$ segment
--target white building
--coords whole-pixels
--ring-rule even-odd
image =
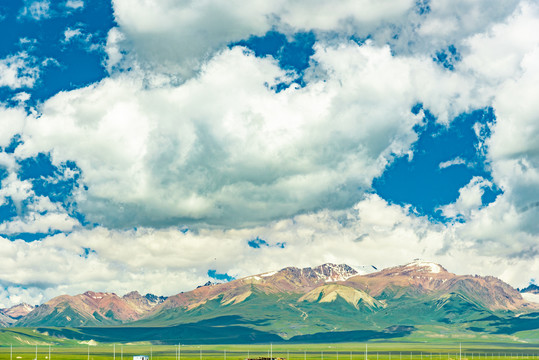
[[[135,355],[137,356],[133,356],[133,360],[149,360],[149,357],[148,356],[140,355]]]

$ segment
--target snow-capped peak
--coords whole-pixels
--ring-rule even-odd
[[[30,305],[26,303],[21,303],[6,309],[0,309],[0,313],[8,316],[14,319],[18,319],[26,315],[30,312],[35,309],[35,306]]]
[[[31,311],[36,307],[26,303],[21,303],[16,306],[17,307],[19,307],[25,311],[27,311],[29,312]]]
[[[365,275],[379,271],[378,268],[373,265],[356,265],[351,267],[357,271],[358,275]]]
[[[358,272],[353,268],[345,264],[335,264],[327,263],[314,268],[313,270],[319,278],[327,282],[344,281],[353,276],[358,275]]]
[[[86,291],[83,295],[87,297],[91,298],[95,300],[100,300],[111,295],[113,295],[112,293],[102,292]]]
[[[439,273],[444,269],[439,265],[435,263],[419,260],[414,260],[413,262],[406,265],[406,267],[414,267],[423,269],[431,273]]]

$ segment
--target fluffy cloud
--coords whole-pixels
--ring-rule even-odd
[[[50,233],[54,231],[70,231],[79,225],[78,221],[70,216],[61,204],[51,202],[48,197],[38,196],[34,193],[32,183],[26,180],[24,181],[19,180],[14,172],[10,172],[1,182],[0,191],[0,206],[7,205],[11,200],[16,208],[17,216],[12,219],[3,221],[0,225],[0,233],[7,235],[25,233]],[[15,161],[2,153],[0,157],[0,165],[10,170],[17,169]]]
[[[39,76],[39,66],[36,66],[35,61],[32,57],[25,52],[21,52],[14,55],[10,55],[0,60],[0,87],[5,86],[13,89],[17,89],[25,87],[28,88],[32,88]]]
[[[2,186],[0,190],[0,198],[3,206],[6,202],[6,198],[11,198],[15,203],[19,205],[33,194],[32,188],[32,184],[27,181],[20,181],[14,173],[10,173],[6,178],[2,180]],[[13,162],[13,166],[15,166],[14,161]]]
[[[82,180],[88,187],[73,194],[81,212],[102,226],[82,231],[66,212],[32,193],[31,185],[10,174],[1,187],[13,199],[33,199],[31,213],[1,225],[4,232],[74,230],[70,235],[59,234],[31,244],[2,239],[1,258],[14,259],[0,264],[1,280],[15,297],[0,295],[0,301],[47,298],[63,292],[76,293],[90,289],[123,292],[135,289],[169,295],[206,281],[208,268],[239,277],[290,265],[316,265],[327,261],[388,266],[422,257],[442,263],[452,272],[494,274],[516,286],[523,286],[539,266],[532,258],[538,253],[537,190],[539,183],[539,110],[535,97],[539,75],[539,13],[536,3],[524,1],[429,1],[418,8],[413,1],[314,2],[294,1],[235,3],[161,1],[157,2],[114,0],[117,28],[110,30],[106,49],[109,78],[85,88],[61,93],[48,100],[25,120],[19,109],[2,109],[0,120],[9,125],[7,133],[0,133],[0,144],[7,145],[14,134],[21,133],[24,142],[11,157],[1,152],[0,163],[14,173],[16,160],[49,151],[56,164],[72,159],[82,171]],[[368,193],[373,178],[380,175],[394,156],[409,153],[416,136],[413,127],[423,119],[409,111],[418,102],[449,126],[452,118],[462,112],[492,105],[498,121],[488,129],[475,129],[482,133],[492,181],[476,178],[462,188],[455,202],[441,209],[446,216],[460,220],[439,225]],[[304,72],[305,88],[294,85],[276,93],[276,85],[289,82],[295,75],[281,69],[273,58],[258,58],[242,47],[226,48],[229,43],[265,33],[272,28],[290,34],[299,31],[315,31],[317,39],[309,68]],[[31,87],[38,74],[24,71],[29,63],[22,56],[0,60],[0,84],[14,88]],[[432,54],[454,43],[462,58],[450,71],[432,62]],[[495,184],[504,191],[492,204],[482,207],[483,190]],[[250,248],[246,242],[258,237],[276,246]],[[372,38],[361,47],[347,38]],[[59,264],[57,268],[44,267],[43,258]],[[185,223],[194,229],[186,233],[175,227]],[[442,167],[459,163],[458,158],[439,165]]]
[[[539,184],[539,146],[536,140],[539,135],[539,108],[534,98],[539,79],[539,39],[537,35],[539,28],[539,5],[523,0],[511,16],[481,33],[475,34],[464,41],[462,62],[455,68],[458,73],[468,74],[476,79],[474,92],[483,103],[493,107],[497,121],[489,127],[481,128],[476,126],[476,132],[484,138],[484,151],[488,161],[487,166],[492,170],[492,182],[476,177],[460,190],[460,196],[455,202],[441,209],[446,216],[460,219],[460,223],[452,224],[451,229],[461,241],[489,256],[510,259],[513,268],[517,262],[534,257],[539,251],[538,247],[539,227],[537,220],[539,197],[537,191]],[[485,207],[481,206],[481,197],[486,188],[491,187],[494,182],[503,192],[494,202]],[[448,165],[452,162],[439,165]]]
[[[539,80],[539,5],[524,1],[510,18],[485,32],[471,37],[467,42],[468,46],[461,70],[473,73],[478,79],[483,92],[488,93],[497,118],[496,122],[490,130],[492,135],[485,140],[489,162],[492,169],[493,180],[504,192],[496,201],[480,211],[472,213],[466,219],[466,224],[459,225],[459,234],[469,240],[474,241],[488,253],[505,255],[516,259],[531,257],[538,253],[537,244],[539,233],[539,226],[537,222],[539,195],[537,191],[539,187],[539,145],[536,140],[539,135],[539,106],[533,94],[537,93],[537,84]]]
[[[63,203],[51,201],[49,197],[35,194],[33,181],[27,179],[22,181],[19,174],[20,170],[20,159],[10,152],[0,151],[0,168],[3,172],[0,184],[0,206],[10,210],[14,212],[13,216],[8,215],[2,218],[0,224],[0,234],[7,235],[15,235],[23,233],[35,234],[40,233],[46,234],[58,231],[68,232],[80,226],[79,221],[71,216]],[[73,170],[67,168],[55,179],[46,179],[42,176],[39,180],[53,182],[67,178],[73,177]],[[24,112],[20,111],[19,116],[24,116]],[[12,131],[12,135],[17,134],[16,130]],[[4,145],[10,144],[7,140]],[[21,126],[14,128],[18,130]]]
[[[459,157],[456,158],[451,160],[450,160],[442,162],[439,164],[439,168],[442,169],[452,166],[457,165],[461,165],[466,164],[466,161],[463,159]]]
[[[289,34],[300,31],[314,31],[319,38],[337,42],[347,37],[370,38],[379,46],[390,43],[394,51],[404,54],[419,53],[430,55],[453,44],[459,44],[473,34],[480,33],[509,16],[518,5],[518,0],[505,0],[494,3],[487,0],[461,0],[457,1],[441,0],[420,2],[410,0],[384,1],[361,0],[331,1],[279,0],[270,2],[257,0],[248,3],[233,1],[224,5],[214,0],[201,3],[190,1],[180,3],[168,0],[156,2],[113,0],[114,14],[119,27],[111,30],[122,35],[113,37],[108,45],[113,49],[120,49],[125,56],[125,68],[140,67],[178,76],[180,80],[192,76],[209,59],[228,44],[253,36],[259,36],[273,29]]]
[[[0,225],[0,232],[3,234],[38,233],[50,233],[57,230],[58,231],[68,232],[79,225],[78,221],[69,216],[64,210],[57,207],[55,207],[56,212],[42,214],[38,212],[31,212],[22,218],[18,218],[12,221],[7,221],[1,224]]]
[[[454,97],[466,92],[467,80],[437,67],[427,58],[393,57],[389,48],[349,42],[338,46],[317,44],[313,64],[306,72],[307,85],[303,88],[294,86],[276,93],[271,87],[290,78],[271,58],[261,59],[239,47],[223,51],[205,65],[200,75],[178,86],[149,86],[136,72],[118,75],[86,88],[58,94],[43,104],[40,116],[31,118],[23,136],[24,144],[17,149],[17,156],[28,157],[40,152],[51,152],[56,163],[73,159],[82,170],[83,180],[89,189],[78,194],[77,203],[90,220],[113,227],[136,226],[167,226],[173,224],[199,222],[232,226],[276,219],[319,208],[344,208],[352,205],[380,174],[394,155],[407,152],[416,135],[412,128],[422,119],[409,111],[415,103],[422,102],[443,120],[467,107],[470,97]]]
[[[81,9],[85,6],[84,1],[80,0],[67,0],[65,4],[65,7],[71,9]]]
[[[46,296],[56,295],[66,291],[72,294],[90,289],[125,292],[135,289],[162,294],[171,294],[191,289],[207,280],[207,270],[212,269],[235,276],[245,276],[290,265],[310,266],[328,262],[344,262],[354,265],[372,263],[379,266],[386,266],[406,262],[418,256],[417,247],[423,246],[423,256],[430,257],[443,245],[441,238],[435,231],[429,230],[430,224],[426,219],[410,216],[407,209],[390,205],[373,194],[357,204],[350,210],[333,212],[326,210],[272,223],[262,226],[237,230],[203,230],[196,232],[185,232],[175,228],[157,230],[148,228],[129,231],[114,231],[99,227],[92,230],[78,231],[68,235],[59,234],[34,243],[16,242],[1,239],[0,251],[2,258],[10,259],[0,264],[1,282],[5,284],[18,284]],[[285,243],[284,247],[263,247],[255,250],[246,243],[258,236],[272,244]],[[396,247],[400,248],[390,260],[387,255],[387,247]],[[51,262],[59,266],[50,267]],[[337,241],[342,246],[334,246]]]
[[[50,17],[50,2],[51,1],[47,0],[38,1],[24,0],[25,6],[21,9],[19,17],[23,17],[31,18],[35,20],[41,20]]]
[[[469,217],[473,211],[478,210],[482,205],[482,198],[485,188],[491,188],[493,184],[489,181],[481,177],[476,176],[465,186],[460,189],[458,199],[453,203],[442,207],[441,209],[444,216],[448,218],[456,218],[460,216]]]
[[[528,279],[521,275],[539,271],[538,264],[531,259],[516,260],[488,254],[456,236],[454,228],[432,223],[426,218],[414,216],[408,208],[389,204],[376,195],[369,195],[349,209],[341,211],[324,210],[270,223],[263,226],[229,230],[205,229],[194,232],[175,228],[157,229],[143,228],[127,231],[109,230],[103,227],[52,236],[38,242],[30,243],[0,239],[0,256],[6,260],[0,263],[0,283],[10,287],[9,296],[0,294],[0,301],[15,303],[21,300],[37,303],[63,293],[76,294],[87,290],[110,291],[122,294],[135,289],[144,292],[169,295],[192,289],[208,280],[207,270],[211,269],[237,277],[241,277],[289,266],[314,266],[327,262],[361,265],[372,264],[380,268],[407,263],[418,257],[441,263],[450,271],[460,274],[496,275],[516,286],[525,285]],[[264,246],[253,250],[247,242],[258,237],[273,245],[279,243],[285,246]],[[452,244],[450,250],[446,249],[448,243]],[[23,294],[20,290],[21,286],[26,289]]]
[[[66,43],[68,43],[73,40],[72,39],[82,36],[82,34],[81,29],[75,28],[76,29],[68,28],[64,31],[64,38],[63,42]]]
[[[479,33],[487,29],[493,24],[503,21],[509,15],[514,11],[518,4],[518,0],[504,0],[494,3],[487,1],[465,0],[436,0],[427,2],[428,10],[417,31],[419,35],[425,36],[436,42],[448,41],[452,42],[466,38],[471,34]]]
[[[523,0],[513,14],[506,20],[496,24],[482,32],[477,33],[463,41],[463,51],[462,70],[472,70],[475,76],[487,81],[489,85],[495,85],[502,81],[514,78],[520,74],[523,58],[531,51],[536,48],[539,41],[539,35],[537,35],[538,21],[538,9],[537,4]]]
[[[5,308],[9,307],[25,302],[31,304],[40,304],[48,300],[47,291],[37,288],[24,288],[19,286],[13,285],[10,285],[0,288],[0,308]],[[54,293],[49,293],[53,296]]]
[[[333,31],[354,33],[364,35],[384,25],[397,21],[406,16],[416,3],[410,0],[382,1],[365,0],[357,1],[325,1],[321,0],[311,1],[299,0],[301,1],[282,2],[273,11],[273,15],[279,20],[282,27],[290,27],[296,30],[311,31]]]
[[[9,145],[14,135],[19,134],[22,130],[24,126],[26,119],[27,115],[23,108],[19,107],[14,107],[8,108],[0,105],[0,127],[3,131],[0,131],[0,147],[5,147]]]
[[[124,36],[120,46],[130,55],[127,67],[132,67],[134,62],[142,66],[149,63],[153,71],[159,70],[171,73],[179,73],[183,76],[189,76],[206,60],[229,43],[241,40],[253,35],[262,35],[273,28],[277,28],[288,33],[296,31],[344,31],[353,35],[359,26],[365,36],[382,22],[404,17],[414,6],[414,1],[409,0],[389,1],[373,1],[369,0],[355,1],[287,1],[281,0],[269,2],[257,0],[247,3],[235,0],[225,4],[214,0],[204,2],[188,1],[181,3],[169,0],[157,2],[114,0],[114,11],[119,30]],[[114,47],[118,46],[118,42],[110,44]]]
[[[539,184],[539,145],[536,141],[539,135],[539,105],[533,96],[539,80],[539,40],[535,47],[521,59],[521,74],[516,78],[507,80],[500,86],[494,101],[498,121],[488,142],[489,154],[493,164],[493,174],[495,178],[507,191],[517,203],[523,206],[530,202],[539,201],[539,196],[536,191]],[[539,27],[539,18],[537,23]]]

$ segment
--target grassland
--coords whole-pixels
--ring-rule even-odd
[[[457,327],[443,327],[438,325],[418,326],[416,331],[406,336],[386,339],[372,339],[367,342],[328,342],[309,344],[286,341],[273,342],[271,346],[274,357],[281,357],[290,360],[531,360],[539,360],[539,331],[523,331],[513,335],[477,333]],[[151,355],[151,360],[177,360],[177,346],[145,341],[131,342],[97,342],[91,339],[72,338],[51,336],[50,328],[45,331],[29,328],[0,328],[0,360],[35,360],[37,347],[37,360],[131,360],[134,355]],[[248,358],[267,357],[270,350],[270,343],[265,341],[258,344],[186,344],[182,341],[181,350],[181,360],[238,360]],[[364,357],[366,345],[368,349],[368,358]],[[84,329],[68,329],[76,332]],[[52,354],[49,359],[49,345]],[[462,346],[462,355],[458,350]]]
[[[539,344],[515,343],[473,342],[446,342],[435,343],[419,342],[401,343],[383,342],[324,344],[277,344],[271,345],[273,357],[281,357],[290,360],[365,360],[365,348],[368,347],[368,353],[367,360],[508,360],[539,359]],[[122,344],[93,345],[81,344],[75,345],[65,344],[50,347],[50,359],[48,345],[37,345],[37,360],[103,360],[107,359],[124,360],[131,360],[134,355],[151,355],[151,360],[177,360],[178,346],[142,344]],[[265,357],[269,356],[270,344],[262,345],[181,345],[180,358],[187,360],[238,360],[248,358]],[[0,348],[0,359],[25,360],[31,360],[36,359],[36,346],[13,346],[12,351],[9,344],[3,344]],[[459,352],[459,345],[462,345],[462,353]]]

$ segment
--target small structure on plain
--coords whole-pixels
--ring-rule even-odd
[[[149,360],[149,357],[148,356],[140,355],[135,355],[134,357],[133,355],[133,360]]]

